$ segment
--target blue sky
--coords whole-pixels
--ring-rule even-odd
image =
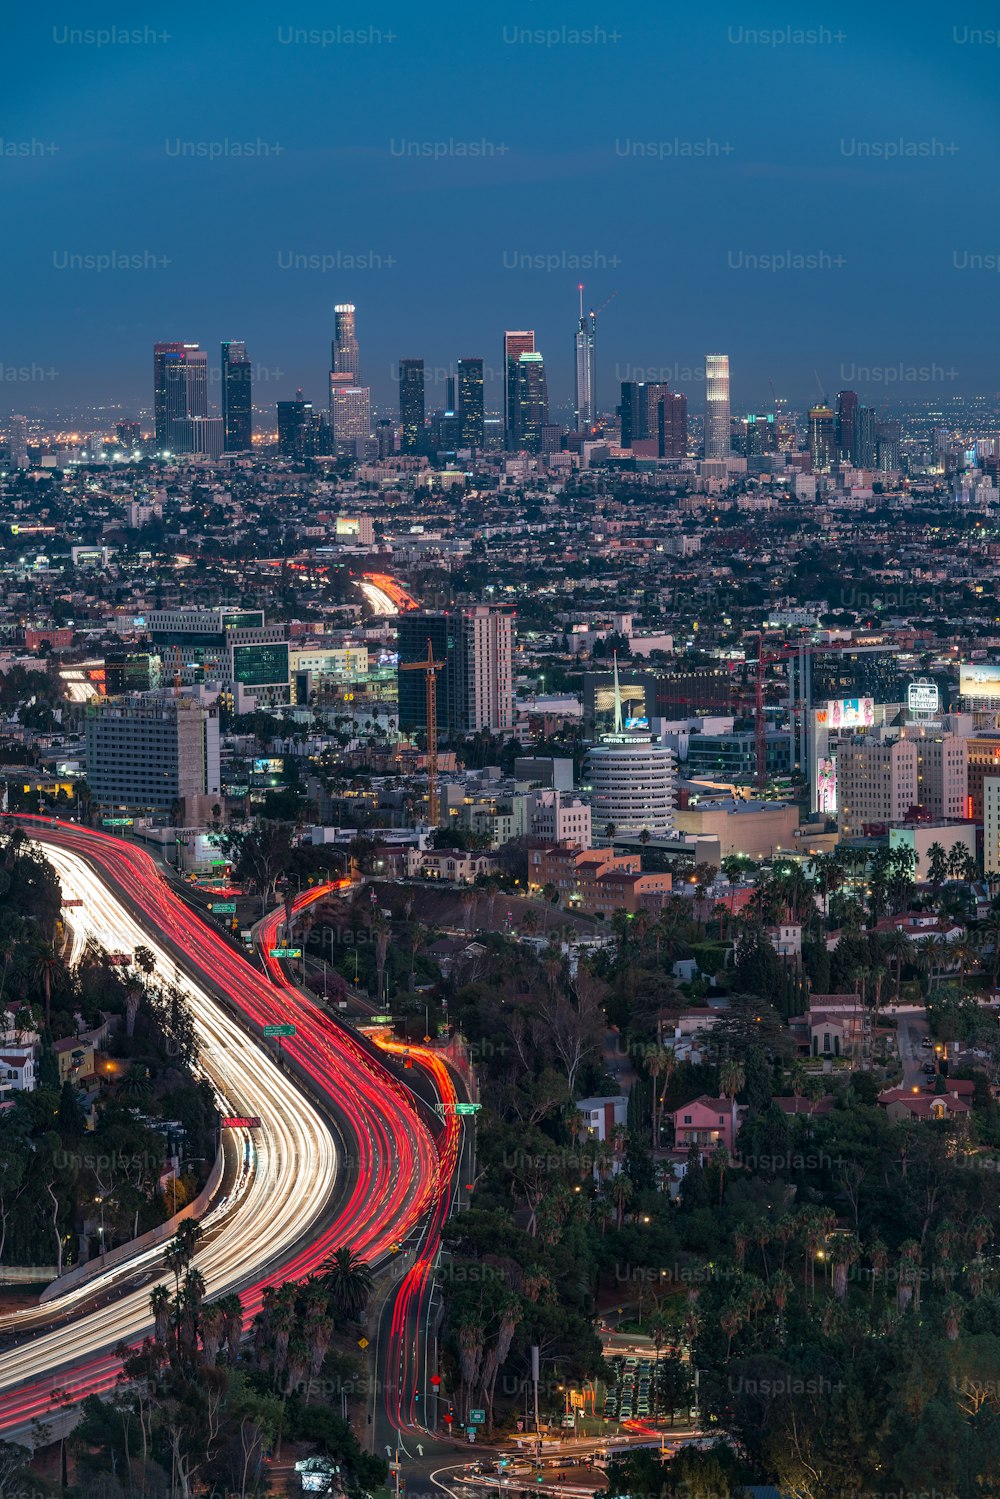
[[[97,401],[148,407],[154,339],[196,339],[213,354],[222,338],[244,338],[259,372],[257,402],[266,405],[301,387],[322,402],[334,302],[356,302],[365,376],[381,405],[392,403],[397,358],[423,356],[432,372],[474,353],[498,367],[503,327],[535,327],[555,406],[569,401],[577,281],[595,305],[616,294],[599,319],[600,404],[613,406],[621,376],[659,370],[700,409],[703,353],[730,353],[735,409],[767,406],[771,385],[797,403],[851,383],[873,401],[994,392],[997,288],[1000,241],[996,179],[1000,47],[975,34],[1000,24],[1000,12],[909,7],[901,17],[857,5],[803,17],[795,8],[548,5],[501,7],[485,5],[171,5],[137,18],[126,7],[24,7],[6,16],[0,193],[6,220],[0,366],[57,370],[54,378],[0,387],[0,409]],[[142,33],[132,42],[74,37],[82,27]],[[115,257],[107,270],[72,257]],[[444,385],[428,390],[428,405],[443,404]]]

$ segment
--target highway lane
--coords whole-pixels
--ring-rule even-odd
[[[134,916],[147,946],[153,939],[187,976],[225,998],[241,1029],[262,1032],[263,1024],[291,1020],[297,1036],[283,1043],[286,1058],[330,1105],[351,1145],[343,1164],[351,1185],[332,1222],[319,1234],[308,1233],[279,1269],[273,1268],[280,1246],[291,1246],[293,1236],[283,1221],[291,1212],[297,1237],[320,1217],[333,1181],[333,1152],[326,1170],[314,1159],[300,1172],[302,1143],[275,1145],[278,1173],[287,1192],[284,1208],[257,1219],[254,1240],[226,1258],[226,1278],[218,1289],[239,1289],[247,1320],[258,1310],[265,1286],[314,1274],[334,1248],[346,1243],[377,1266],[424,1215],[435,1194],[438,1177],[437,1151],[410,1093],[357,1043],[296,995],[279,989],[176,898],[144,849],[98,833],[48,819],[22,818],[23,824],[51,850],[64,849],[87,860],[99,873],[99,879]],[[148,1286],[140,1293],[123,1297],[121,1314],[79,1318],[70,1341],[63,1333],[38,1338],[4,1356],[0,1370],[0,1429],[8,1432],[47,1409],[54,1381],[76,1399],[113,1386],[119,1363],[106,1352],[117,1340],[140,1338],[149,1325]],[[283,1080],[283,1094],[274,1102],[275,1122],[302,1115],[301,1090],[254,1047],[269,1075]],[[102,905],[94,920],[111,922],[105,933],[116,949],[127,946],[119,912]],[[261,1084],[256,1074],[247,1081],[250,1094]],[[221,1241],[234,1239],[228,1228]]]

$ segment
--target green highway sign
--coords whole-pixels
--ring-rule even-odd
[[[283,959],[290,958],[301,958],[303,950],[299,947],[279,947],[270,950],[270,956],[273,958]]]
[[[217,902],[209,904],[208,908],[216,914],[224,913],[229,914],[235,914],[236,910],[236,906],[235,902]]]
[[[469,1422],[475,1425],[480,1425],[485,1423],[485,1409],[471,1409],[469,1412]]]
[[[477,1103],[456,1103],[455,1108],[455,1113],[459,1115],[473,1115],[480,1110],[481,1105]]]
[[[125,827],[134,825],[132,817],[109,817],[102,820],[104,826],[109,827]]]
[[[290,1037],[296,1035],[296,1027],[292,1024],[272,1024],[264,1026],[264,1037]]]
[[[393,1017],[388,1014],[375,1014],[370,1017],[371,1022],[375,1024],[391,1024],[393,1021]]]

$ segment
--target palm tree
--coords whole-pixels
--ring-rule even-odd
[[[785,1270],[779,1270],[775,1274],[770,1284],[771,1295],[779,1318],[779,1329],[783,1331],[785,1309],[794,1284],[791,1278]]]
[[[871,1290],[870,1298],[873,1303],[876,1282],[879,1276],[885,1273],[888,1263],[889,1253],[887,1247],[877,1235],[870,1243],[868,1252],[871,1269]]]
[[[53,982],[61,979],[65,972],[65,966],[61,957],[51,946],[45,946],[39,953],[33,967],[34,978],[42,985],[45,1003],[45,1023],[47,1030],[51,1023],[51,996]]]
[[[156,1341],[166,1348],[169,1337],[170,1320],[172,1301],[168,1288],[162,1284],[156,1286],[150,1294],[150,1307],[154,1317]]]
[[[218,1300],[218,1305],[224,1316],[225,1322],[224,1332],[227,1355],[227,1361],[231,1364],[235,1363],[238,1356],[243,1330],[243,1309],[239,1296],[233,1292]]]
[[[728,1058],[721,1063],[719,1070],[719,1081],[723,1096],[729,1098],[732,1103],[745,1084],[745,1069],[742,1063],[732,1058]]]
[[[833,1292],[836,1299],[842,1302],[846,1296],[849,1269],[856,1262],[860,1255],[860,1245],[853,1234],[838,1234],[833,1239],[830,1251],[833,1270]]]
[[[214,1367],[217,1361],[220,1348],[225,1335],[225,1312],[218,1302],[203,1308],[201,1315],[201,1337],[205,1362],[210,1367]]]
[[[373,1276],[369,1264],[348,1247],[344,1246],[334,1251],[324,1264],[321,1272],[327,1280],[335,1306],[344,1318],[360,1318],[366,1307],[373,1288]]]

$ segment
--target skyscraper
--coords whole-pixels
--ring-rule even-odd
[[[766,455],[777,451],[778,445],[774,413],[751,413],[746,419],[746,434],[745,453],[747,457]]]
[[[808,417],[809,429],[809,447],[812,458],[813,471],[829,470],[836,453],[835,417],[833,409],[823,403],[810,408]]]
[[[856,392],[849,390],[838,391],[836,413],[836,430],[835,434],[837,457],[843,460],[852,462],[856,461],[856,431],[858,404],[858,398]]]
[[[195,343],[156,343],[154,347],[154,397],[155,447],[162,452],[173,445],[172,422],[208,416],[207,354]]]
[[[875,469],[877,460],[877,422],[875,409],[870,407],[859,407],[856,414],[855,461],[858,467],[865,469]]]
[[[397,624],[397,644],[400,666],[426,659],[429,640],[435,660],[445,663],[438,680],[437,715],[440,732],[470,734],[484,729],[496,732],[513,727],[513,620],[509,612],[493,606],[475,605],[452,611],[425,611],[400,614]],[[398,715],[400,724],[410,728],[426,728],[426,693],[422,673],[399,671]]]
[[[901,441],[902,429],[900,420],[884,420],[877,423],[876,430],[876,449],[877,467],[883,474],[900,470],[902,465],[901,452]]]
[[[331,377],[330,394],[330,427],[334,453],[340,456],[364,457],[366,446],[371,434],[370,388],[356,385],[349,374],[339,375],[333,373]]]
[[[458,361],[458,411],[460,427],[460,442],[462,447],[482,448],[484,443],[484,383],[482,358],[463,358]]]
[[[278,401],[277,406],[278,447],[283,456],[301,458],[315,450],[312,435],[314,423],[313,405],[303,399],[302,390],[297,390],[295,399],[290,401]]]
[[[28,422],[26,417],[22,415],[12,415],[9,421],[8,430],[11,468],[15,470],[26,470],[29,466],[28,443]]]
[[[424,361],[420,359],[402,359],[400,363],[399,386],[399,407],[402,432],[401,451],[405,454],[417,454],[423,452],[425,447],[425,400]]]
[[[580,302],[580,316],[574,343],[575,365],[575,431],[586,432],[593,428],[596,418],[596,317],[593,311],[585,315],[583,309],[583,284],[579,286]]]
[[[360,360],[355,321],[355,304],[336,304],[334,311],[335,319],[331,361],[331,370],[338,374],[350,374],[353,386],[361,386]]]
[[[663,401],[671,398],[667,384],[655,382],[621,382],[621,447],[632,447],[636,441],[658,440],[661,426],[661,406]],[[686,444],[686,398],[680,397],[684,410],[685,440]],[[671,413],[671,424],[675,418]],[[681,456],[676,453],[668,456]]]
[[[512,408],[510,418],[512,428],[510,446],[539,454],[543,449],[543,429],[548,425],[548,410],[547,387],[543,357],[540,353],[526,352],[521,354],[517,362]]]
[[[221,344],[221,399],[225,452],[249,452],[252,444],[252,366],[246,355],[246,347],[244,342],[227,341]]]
[[[514,447],[513,412],[514,408],[518,361],[523,353],[534,353],[534,332],[531,330],[505,331],[504,340],[504,419],[505,443],[508,448]]]
[[[731,450],[729,371],[729,360],[726,354],[708,354],[706,358],[706,393],[704,455],[706,459],[728,459]]]
[[[687,420],[687,399],[684,394],[665,392],[658,404],[658,420],[659,456],[665,458],[683,458],[687,456],[688,439]]]

